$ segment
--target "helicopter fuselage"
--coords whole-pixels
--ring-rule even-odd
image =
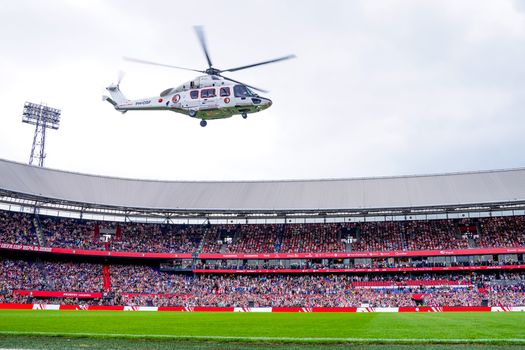
[[[269,108],[272,103],[270,99],[257,95],[244,85],[230,82],[219,77],[207,75],[198,77],[193,80],[174,88],[166,89],[157,96],[153,97],[133,100],[126,99],[119,89],[119,85],[112,85],[107,88],[112,98],[105,96],[105,100],[111,103],[117,111],[124,112],[138,110],[167,110],[187,115],[203,120],[220,119],[227,118],[238,114],[245,117],[249,114],[258,112]]]

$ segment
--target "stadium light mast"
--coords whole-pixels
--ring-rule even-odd
[[[22,122],[35,125],[35,129],[29,163],[31,166],[35,158],[35,150],[38,146],[38,166],[43,167],[46,155],[45,152],[46,128],[57,130],[59,127],[61,110],[49,107],[45,105],[28,102],[25,102],[23,111]]]

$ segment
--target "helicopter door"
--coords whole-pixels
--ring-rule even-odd
[[[190,90],[189,95],[185,102],[187,103],[184,106],[185,108],[194,109],[198,110],[200,107],[199,90]]]
[[[200,109],[213,109],[218,108],[218,100],[216,88],[207,88],[201,90],[201,95],[200,97],[201,105]]]

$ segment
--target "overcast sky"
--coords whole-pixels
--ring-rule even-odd
[[[183,180],[238,180],[331,178],[435,173],[525,166],[525,0],[461,1],[378,0],[372,1],[113,1],[75,0],[67,1],[3,1],[0,13],[0,99],[3,109],[0,118],[0,158],[28,162],[34,128],[21,122],[23,101],[42,102],[62,110],[61,129],[48,131],[46,167],[73,171],[136,178]],[[274,106],[245,120],[239,116],[210,122],[202,129],[198,120],[167,111],[117,113],[102,97],[106,86],[117,80],[119,69],[127,72],[120,88],[128,98],[150,97],[194,77],[194,73],[122,61],[122,55],[202,70],[206,63],[192,26],[204,25],[214,67],[223,69],[296,53],[297,59],[229,74],[234,78],[268,90]]]

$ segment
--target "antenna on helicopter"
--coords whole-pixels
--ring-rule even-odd
[[[127,57],[123,57],[124,60],[144,64],[154,65],[163,67],[179,69],[197,72],[220,77],[227,80],[244,85],[252,89],[265,93],[269,91],[252,86],[222,75],[223,72],[233,72],[267,64],[274,63],[294,58],[297,56],[293,55],[289,55],[269,60],[247,65],[226,69],[223,70],[213,67],[209,52],[207,46],[203,26],[195,26],[194,29],[196,33],[208,64],[208,69],[203,70],[181,67],[133,58]]]

